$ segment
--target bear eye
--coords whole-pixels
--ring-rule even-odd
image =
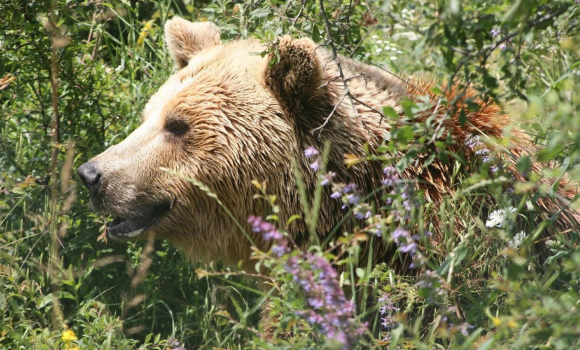
[[[181,135],[185,133],[189,128],[189,126],[185,121],[181,120],[172,120],[168,122],[166,126],[166,130],[175,135]]]

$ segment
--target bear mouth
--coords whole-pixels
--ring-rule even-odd
[[[173,201],[166,201],[168,202],[161,203],[147,209],[141,208],[140,207],[139,214],[129,218],[118,217],[114,217],[112,221],[109,223],[107,231],[110,238],[119,240],[135,238],[142,234],[153,226],[164,217],[170,211],[173,206]]]

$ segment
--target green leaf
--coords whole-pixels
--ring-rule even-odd
[[[19,186],[13,188],[12,187],[11,192],[15,194],[25,195],[26,193],[26,191],[21,187],[17,187]]]
[[[383,114],[393,120],[399,120],[400,118],[399,112],[398,114],[395,110],[395,109],[389,106],[385,106],[384,108],[383,106]]]
[[[413,118],[414,115],[413,110],[416,106],[415,102],[414,102],[408,98],[403,99],[400,103],[403,108],[405,115],[409,118]]]
[[[547,258],[545,262],[544,261],[544,266],[548,266],[554,262],[555,261],[563,257],[571,255],[570,254],[570,253],[565,251],[561,251],[556,254]]]
[[[532,167],[532,161],[530,157],[528,156],[524,156],[518,160],[517,167],[518,171],[524,174],[529,173]]]
[[[417,152],[415,151],[409,151],[398,161],[395,167],[400,173],[404,172],[408,165],[412,163],[415,157]]]
[[[319,32],[318,26],[314,25],[313,27],[312,34],[312,40],[315,42],[319,42],[321,37],[320,34],[320,30]]]
[[[398,129],[396,134],[397,138],[398,141],[404,144],[406,144],[413,140],[414,136],[414,132],[411,126],[405,126],[399,129]]]
[[[286,225],[289,225],[294,221],[298,219],[301,219],[301,216],[297,214],[293,215],[287,220]]]
[[[465,114],[465,109],[462,108],[459,115],[459,122],[461,127],[465,126],[465,125],[467,121],[466,112]]]
[[[492,337],[478,347],[477,350],[487,350],[491,348],[491,346],[495,343],[495,339],[496,338]]]
[[[515,4],[509,9],[502,19],[503,22],[511,22],[513,21],[521,15],[523,11],[522,10],[524,2],[524,0],[516,0]]]
[[[250,13],[250,18],[260,18],[267,17],[269,14],[270,16],[270,9],[266,8],[258,8]]]
[[[449,253],[446,259],[441,265],[437,271],[438,275],[443,275],[447,273],[447,272],[451,266],[455,267],[459,265],[463,260],[466,256],[469,251],[468,247],[464,244],[461,244],[454,249],[451,253]]]
[[[507,275],[508,278],[515,281],[516,279],[517,281],[519,277],[522,272],[524,271],[522,266],[516,263],[512,263],[508,268]]]
[[[545,162],[553,159],[564,149],[565,145],[566,144],[560,143],[558,144],[552,144],[545,148],[539,152],[537,157],[538,161],[543,162]]]

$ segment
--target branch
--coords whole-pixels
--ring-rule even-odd
[[[329,115],[327,117],[322,125],[314,129],[313,131],[318,131],[319,129],[321,133],[322,131],[322,130],[327,124],[332,116],[335,112],[338,107],[342,102],[347,95],[346,92],[335,105],[333,109]]]
[[[345,91],[345,95],[349,97],[351,104],[352,109],[355,115],[361,120],[362,124],[366,126],[364,122],[361,117],[356,110],[354,100],[349,88],[347,80],[345,78],[338,56],[336,48],[331,36],[330,23],[324,9],[324,0],[319,0],[320,7],[320,11],[323,17],[327,36],[328,38],[328,42],[332,50],[333,58],[337,66],[341,80],[343,81]],[[337,106],[335,107],[323,125],[327,123],[330,117],[333,113]]]
[[[302,5],[297,15],[292,22],[290,29],[294,28],[298,20],[301,16],[305,8],[305,6],[308,0],[303,0]]]

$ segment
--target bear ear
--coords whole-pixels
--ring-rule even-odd
[[[221,45],[220,34],[220,29],[214,24],[210,22],[190,22],[178,16],[174,17],[165,24],[164,34],[167,47],[174,61],[177,68],[180,69],[187,66],[192,57],[204,48]]]
[[[280,41],[278,47],[279,57],[279,61],[268,68],[266,72],[265,80],[266,84],[274,93],[279,101],[288,107],[292,108],[296,106],[302,101],[312,98],[321,83],[322,77],[322,66],[319,58],[316,53],[316,44],[309,38],[294,39],[289,36],[285,36]],[[274,57],[274,53],[271,53],[269,57],[271,61]]]

